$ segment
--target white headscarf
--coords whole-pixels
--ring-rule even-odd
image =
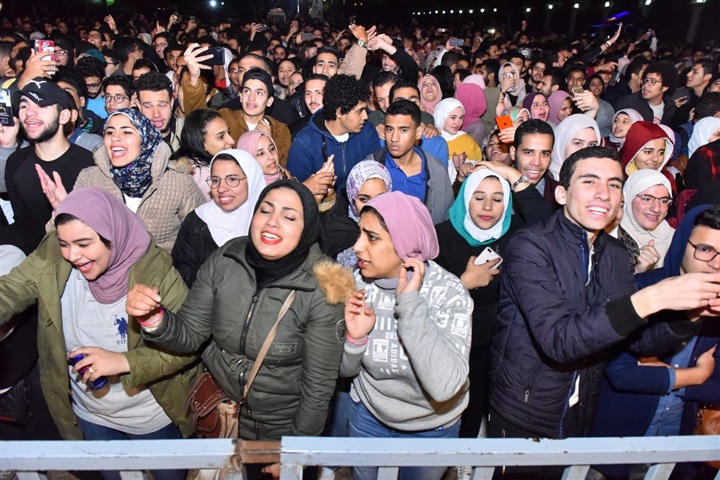
[[[555,140],[553,148],[551,163],[549,167],[550,174],[555,180],[559,180],[559,175],[562,165],[566,159],[564,153],[566,145],[570,142],[576,133],[587,128],[592,128],[595,132],[598,144],[599,145],[602,139],[597,122],[589,116],[582,114],[573,114],[563,120],[555,129]]]
[[[482,243],[492,239],[499,239],[503,234],[503,228],[506,215],[508,215],[508,209],[511,193],[509,183],[504,178],[488,169],[482,169],[473,173],[465,180],[463,200],[467,211],[463,224],[468,233],[475,239]],[[472,220],[468,207],[474,193],[480,183],[487,177],[494,177],[498,179],[502,187],[503,193],[504,210],[502,215],[498,221],[494,226],[487,230],[477,227]]]
[[[692,135],[688,143],[688,156],[692,157],[693,153],[700,147],[708,143],[710,138],[720,127],[720,118],[712,117],[707,117],[700,120],[695,124]]]
[[[436,105],[433,115],[436,128],[441,132],[441,136],[447,141],[451,141],[466,133],[464,131],[460,130],[454,135],[444,130],[444,124],[451,112],[458,107],[461,107],[464,115],[465,110],[461,102],[453,97],[444,99]]]
[[[629,176],[623,188],[624,199],[625,199],[623,216],[620,223],[621,227],[633,238],[639,247],[647,245],[650,240],[654,240],[654,247],[661,257],[656,267],[662,267],[664,258],[670,246],[675,231],[664,219],[652,233],[640,226],[632,211],[632,202],[636,196],[652,186],[661,185],[667,189],[668,196],[672,197],[672,189],[669,180],[660,172],[650,169],[643,169],[635,172]]]
[[[208,226],[212,237],[219,247],[231,239],[247,235],[256,203],[261,192],[266,185],[262,169],[252,155],[243,150],[235,149],[228,149],[220,152],[213,158],[210,164],[210,170],[218,155],[227,154],[235,158],[247,178],[248,186],[248,194],[247,199],[242,205],[232,212],[227,212],[223,210],[212,200],[198,207],[195,211],[199,218],[205,222]]]
[[[634,109],[630,108],[626,108],[620,110],[616,112],[612,119],[611,126],[619,114],[624,114],[628,116],[631,121],[631,125],[638,121],[642,121],[643,119],[642,115]],[[624,144],[626,138],[619,138],[614,135],[611,127],[611,132],[609,136],[610,140],[615,143],[619,143],[621,149]]]
[[[517,97],[517,101],[515,105],[522,106],[523,101],[527,94],[527,90],[525,82],[521,76],[521,72],[515,64],[511,62],[506,62],[501,65],[499,72],[501,78],[503,70],[506,66],[510,66],[512,68],[513,74],[515,80],[515,84],[513,92],[505,93],[505,98],[506,104],[512,105],[509,95],[511,93]],[[498,78],[498,83],[500,80]]]

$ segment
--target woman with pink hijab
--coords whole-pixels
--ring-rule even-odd
[[[442,99],[442,92],[438,81],[433,75],[427,74],[422,77],[418,83],[418,88],[420,93],[422,109],[428,113],[433,114],[436,106]]]
[[[237,143],[237,148],[245,151],[253,156],[262,169],[266,185],[278,180],[289,178],[289,172],[280,165],[278,159],[277,148],[275,143],[271,136],[266,133],[256,129],[241,135]]]

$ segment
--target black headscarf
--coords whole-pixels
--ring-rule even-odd
[[[279,180],[265,187],[261,193],[255,206],[254,214],[256,213],[261,203],[270,191],[279,188],[287,188],[296,192],[300,199],[303,210],[304,227],[299,243],[296,248],[285,257],[273,261],[267,260],[261,256],[250,239],[246,244],[246,260],[255,273],[258,292],[274,281],[284,277],[296,270],[305,262],[310,249],[318,240],[320,231],[319,212],[316,200],[311,191],[300,182],[293,180]]]

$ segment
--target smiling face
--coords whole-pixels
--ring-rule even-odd
[[[462,107],[457,107],[450,112],[443,125],[443,130],[453,135],[457,134],[461,127],[464,119],[464,112]]]
[[[515,154],[515,167],[524,175],[529,179],[531,183],[536,184],[545,174],[550,164],[551,160],[553,144],[553,136],[540,133],[524,134]]]
[[[296,71],[295,66],[292,61],[282,61],[279,66],[278,71],[278,80],[280,84],[287,87],[291,75]]]
[[[537,94],[534,98],[531,105],[530,111],[532,119],[538,119],[543,121],[547,121],[549,114],[549,105],[547,100],[545,96],[541,94]]]
[[[593,128],[587,127],[577,132],[564,147],[564,158],[567,158],[578,150],[591,146],[598,146],[599,140]]]
[[[50,105],[45,107],[41,107],[24,96],[19,100],[18,117],[29,139],[38,143],[43,143],[55,137],[60,129],[60,125],[65,123],[70,120],[70,111],[66,109],[59,112],[57,105]]]
[[[373,212],[365,212],[360,215],[358,225],[360,234],[353,247],[358,259],[358,266],[363,277],[371,279],[386,278],[399,278],[403,261],[397,253],[389,233],[382,225],[377,215]]]
[[[279,168],[277,152],[275,145],[267,135],[261,135],[258,141],[257,151],[255,155],[255,158],[265,175],[273,175],[277,174]]]
[[[566,218],[586,231],[591,245],[598,233],[615,219],[622,201],[623,172],[620,162],[609,158],[588,158],[577,161],[568,187],[558,186],[555,192],[555,197],[558,203],[564,206],[564,214]]]
[[[245,203],[248,197],[248,181],[243,169],[233,160],[217,159],[212,162],[211,178],[220,180],[219,184],[217,188],[212,188],[210,192],[212,199],[222,210],[228,213],[234,211]],[[237,183],[233,188],[227,183],[234,184]]]
[[[486,157],[491,161],[498,161],[510,165],[512,164],[512,159],[509,153],[508,145],[500,142],[498,134],[494,133],[488,140],[485,150]]]
[[[330,53],[319,53],[317,57],[315,64],[313,68],[313,73],[318,74],[322,74],[331,77],[337,73],[339,66],[338,58],[334,54]]]
[[[666,152],[667,144],[666,140],[662,138],[658,139],[652,140],[645,144],[636,155],[633,160],[637,169],[650,169],[657,170],[663,163]]]
[[[251,240],[258,252],[264,259],[272,261],[283,258],[292,252],[299,244],[304,227],[303,210],[300,198],[294,190],[282,187],[271,190],[263,199],[255,213],[251,222],[250,233]]]
[[[667,215],[670,206],[662,204],[658,199],[667,199],[671,198],[670,194],[665,186],[661,185],[655,185],[644,190],[634,198],[631,201],[632,214],[639,225],[644,229],[651,232],[657,228]],[[642,196],[650,196],[656,198],[651,198],[649,202],[643,201]]]
[[[206,127],[206,132],[203,138],[204,142],[203,144],[205,149],[210,156],[214,156],[221,151],[232,148],[235,144],[235,142],[228,132],[228,126],[226,121],[221,117],[217,117],[209,122]]]
[[[97,233],[89,226],[79,220],[72,221],[58,225],[56,230],[62,256],[89,281],[93,281],[106,272],[110,263],[111,251],[102,241]]]
[[[561,122],[572,114],[573,105],[572,101],[569,97],[565,98],[560,109],[558,113],[558,121]]]
[[[468,204],[468,213],[473,223],[480,229],[487,230],[496,225],[502,216],[504,211],[504,192],[498,177],[487,177],[482,180],[473,193]]]
[[[169,131],[172,112],[173,98],[166,89],[157,92],[146,90],[138,91],[138,98],[140,105],[140,112],[147,117],[160,132],[164,135]]]
[[[614,136],[620,139],[625,138],[629,129],[632,125],[632,120],[627,114],[623,113],[619,113],[614,117],[612,124],[612,132]]]
[[[117,168],[123,167],[133,162],[139,157],[142,146],[142,139],[138,130],[127,116],[121,114],[117,114],[110,118],[106,127],[104,134],[104,145],[112,165]]]

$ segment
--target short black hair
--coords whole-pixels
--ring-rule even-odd
[[[570,155],[564,162],[559,173],[559,184],[565,188],[569,188],[571,179],[575,171],[577,163],[582,160],[593,158],[595,159],[606,158],[616,161],[620,166],[622,171],[622,165],[619,153],[606,147],[596,146],[591,146],[579,150]]]
[[[650,61],[646,57],[642,55],[638,55],[630,62],[626,68],[625,73],[625,77],[628,81],[632,74],[639,75],[645,66],[650,64]]]
[[[524,122],[517,127],[514,138],[514,145],[515,149],[518,149],[522,143],[524,136],[537,134],[548,135],[552,138],[552,142],[554,145],[554,131],[551,125],[545,121],[538,119],[531,119]]]
[[[339,109],[341,114],[347,114],[352,110],[360,103],[368,102],[370,97],[370,91],[368,85],[352,76],[343,74],[337,74],[327,81],[324,92],[323,105],[323,115],[326,120],[337,120],[337,110]]]
[[[547,76],[551,76],[551,87],[557,85],[559,90],[565,90],[566,86],[566,76],[561,68],[554,67],[547,68],[544,72],[543,77]]]
[[[499,73],[501,64],[500,64],[499,60],[495,59],[486,59],[482,64],[485,68],[486,72],[488,76],[493,75],[496,81],[499,81]]]
[[[372,84],[373,89],[380,87],[389,83],[396,84],[399,78],[398,75],[392,72],[384,71],[385,70],[380,70],[373,79]]]
[[[389,116],[402,115],[406,115],[410,116],[415,126],[418,127],[421,123],[421,110],[416,104],[408,100],[400,99],[402,100],[395,101],[390,104],[386,112],[386,118]]]
[[[56,82],[63,82],[71,86],[75,90],[79,97],[87,99],[87,92],[85,82],[78,79],[76,74],[69,70],[63,69],[58,72],[55,76],[53,80]],[[77,108],[79,110],[82,108],[78,105]]]
[[[417,84],[407,80],[399,79],[393,86],[390,91],[390,102],[394,101],[396,90],[404,88],[410,88],[414,89],[417,93],[418,97],[420,97],[420,92]]]
[[[206,109],[199,109],[193,111],[186,116],[184,125],[180,137],[180,149],[173,154],[173,159],[184,157],[190,158],[195,165],[208,165],[213,158],[206,150],[204,144],[208,126],[211,121],[222,117],[216,110]]]
[[[150,91],[155,92],[166,91],[171,99],[173,95],[173,88],[172,81],[167,76],[156,71],[151,71],[139,77],[134,84],[138,94],[142,91]]]
[[[108,77],[103,80],[103,90],[106,91],[108,86],[116,85],[122,87],[126,96],[131,97],[136,91],[134,84],[131,78],[124,75],[116,75]]]
[[[694,226],[705,226],[716,230],[720,230],[720,206],[716,205],[700,213],[694,220]]]
[[[703,70],[703,76],[709,74],[712,78],[718,71],[718,66],[717,62],[713,62],[710,58],[703,58],[693,63],[693,65],[700,65]]]
[[[121,63],[124,63],[128,61],[130,53],[131,53],[137,48],[143,49],[138,43],[139,41],[133,38],[129,37],[123,37],[116,39],[113,45],[113,49],[117,55],[118,58]]]
[[[668,95],[672,95],[677,87],[679,79],[678,73],[673,64],[665,61],[650,63],[643,73],[643,78],[647,78],[648,74],[652,73],[657,74],[661,77],[662,87],[668,87],[666,93]]]
[[[696,105],[695,110],[694,120],[699,120],[708,117],[712,117],[720,113],[720,92],[707,92],[700,97]]]
[[[587,76],[586,68],[583,66],[579,64],[575,63],[570,66],[567,70],[565,77],[567,78],[570,74],[570,73],[577,72],[583,73],[582,74],[585,79]]]
[[[79,59],[76,64],[75,70],[82,78],[95,77],[102,79],[105,77],[105,69],[104,71],[105,63],[94,57],[88,56]]]
[[[329,46],[323,46],[317,50],[317,54],[313,62],[314,65],[317,61],[317,57],[318,55],[326,53],[334,55],[337,59],[338,63],[338,68],[340,65],[340,61],[343,57],[341,52],[337,49]]]

